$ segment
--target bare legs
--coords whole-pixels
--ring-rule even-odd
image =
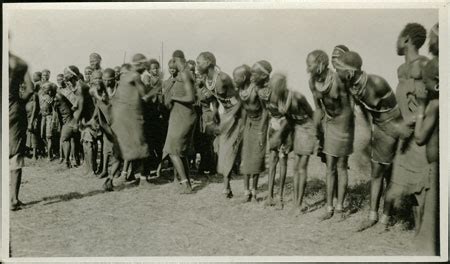
[[[191,184],[190,181],[188,173],[189,170],[188,163],[187,159],[178,155],[170,154],[169,156],[176,171],[180,178],[180,182],[183,186],[184,187],[182,192],[180,193],[184,194],[187,194],[192,192]]]
[[[326,175],[326,199],[327,209],[325,214],[321,218],[321,220],[326,220],[332,217],[334,213],[333,198],[337,197],[336,211],[342,213],[343,209],[343,204],[347,187],[348,182],[348,178],[347,167],[348,157],[334,157],[328,154],[326,157],[327,168]]]
[[[293,197],[295,205],[294,204],[294,209],[300,209],[302,212],[306,210],[306,207],[302,205],[305,190],[307,178],[307,167],[309,159],[309,155],[297,155],[295,156],[294,167],[294,190]]]
[[[383,164],[372,161],[371,182],[370,208],[369,219],[364,221],[361,225],[357,230],[359,232],[371,227],[378,222],[378,212],[383,185],[383,179],[385,175],[388,179],[390,175],[386,175],[386,174],[390,172],[390,165]],[[388,207],[391,205],[387,205]]]
[[[22,173],[22,169],[18,169],[16,170],[10,170],[10,194],[11,206],[11,210],[15,210],[18,209],[21,204],[22,204],[18,198],[21,183]]]

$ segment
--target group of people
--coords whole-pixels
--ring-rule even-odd
[[[353,152],[355,129],[354,109],[358,107],[371,126],[371,179],[369,216],[356,231],[362,231],[380,222],[387,230],[395,203],[403,196],[415,197],[414,215],[418,240],[429,253],[438,255],[439,221],[439,99],[438,25],[433,26],[429,32],[420,24],[410,22],[399,34],[396,52],[406,60],[398,69],[398,86],[394,91],[383,77],[363,71],[361,55],[344,45],[336,45],[330,56],[323,50],[310,51],[306,60],[310,91],[313,95],[315,108],[311,107],[302,92],[289,89],[286,75],[273,72],[270,62],[262,59],[251,66],[244,64],[235,68],[231,76],[221,70],[212,52],[201,52],[195,61],[186,59],[182,50],[176,50],[168,64],[170,77],[163,81],[159,62],[153,59],[149,60],[142,54],[133,55],[131,62],[118,67],[102,69],[100,54],[90,54],[90,65],[84,69],[84,77],[76,66],[68,66],[57,77],[57,85],[49,81],[50,71],[44,70],[33,74],[33,79],[28,76],[26,63],[10,53],[10,91],[9,95],[10,137],[11,209],[18,209],[23,205],[18,198],[24,157],[27,151],[33,157],[45,156],[49,161],[57,157],[69,168],[84,164],[87,173],[106,179],[102,187],[108,191],[127,182],[142,184],[150,180],[152,173],[158,177],[169,162],[173,167],[175,184],[183,195],[192,193],[190,170],[196,165],[199,173],[223,175],[224,186],[223,195],[227,198],[233,198],[230,181],[233,171],[244,176],[244,202],[258,201],[258,177],[266,170],[265,158],[269,150],[268,193],[265,203],[269,206],[282,206],[289,153],[294,152],[293,189],[294,208],[301,214],[309,210],[303,201],[307,180],[307,172],[310,156],[317,153],[326,165],[326,210],[319,220],[324,221],[335,216],[346,219],[344,204],[348,179],[348,158]],[[419,50],[425,43],[428,34],[431,58],[420,55]],[[280,178],[279,199],[275,199],[274,188],[278,163]],[[380,218],[378,211],[385,179],[384,211]],[[201,157],[199,164],[195,163],[196,155]]]

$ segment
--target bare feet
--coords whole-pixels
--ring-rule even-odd
[[[343,211],[345,210],[335,210],[335,213],[338,217],[338,222],[341,222],[347,219],[348,216],[346,212]]]
[[[180,194],[192,194],[193,192],[191,186],[186,182],[184,183],[182,183],[182,185],[181,189]]]
[[[103,189],[106,191],[111,192],[109,191],[113,191],[113,185],[112,180],[113,179],[110,178],[106,179],[106,180],[103,185]]]
[[[231,190],[229,189],[227,189],[223,191],[224,196],[226,197],[224,198],[231,199],[233,196],[233,194]]]
[[[376,220],[365,219],[360,225],[357,230],[356,232],[361,232],[375,225],[378,221]]]
[[[245,190],[244,196],[244,200],[243,198],[242,203],[246,203],[251,202],[252,198],[252,196],[251,192],[247,190],[246,192]]]
[[[21,209],[22,209],[23,206],[25,206],[25,204],[19,200],[13,202],[11,202],[11,206],[10,210],[13,211],[17,211]]]
[[[254,203],[258,203],[256,192],[257,191],[253,190],[251,192],[251,201]]]
[[[108,176],[108,173],[105,171],[104,171],[100,174],[96,176],[100,179],[104,178]]]
[[[284,208],[284,202],[282,198],[280,198],[276,204],[276,209],[279,210],[283,210]]]
[[[332,218],[334,214],[334,212],[332,211],[328,211],[324,213],[319,219],[320,221],[324,221]]]
[[[276,203],[274,199],[272,198],[274,197],[269,197],[271,196],[267,197],[265,202],[264,205],[265,207],[269,207],[269,206],[271,207],[276,205]]]

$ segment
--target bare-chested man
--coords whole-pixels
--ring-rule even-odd
[[[259,96],[260,90],[266,87],[270,78],[272,67],[269,62],[263,60],[254,64],[251,70],[251,84],[247,87],[243,86],[239,92],[239,96],[246,114],[243,133],[241,157],[241,172],[244,176],[244,198],[243,202],[257,202],[257,190],[259,175],[265,171],[265,159],[267,138],[268,122],[268,114]],[[250,178],[252,178],[252,185],[250,189]],[[269,92],[265,88],[262,92]]]
[[[9,52],[9,134],[9,161],[10,183],[10,210],[18,210],[24,205],[19,199],[19,193],[22,175],[22,169],[24,166],[24,156],[27,126],[27,116],[25,106],[26,103],[33,94],[34,87],[28,71],[28,66],[25,61],[14,55]],[[20,93],[20,85],[24,83],[24,89]]]
[[[424,189],[428,186],[428,164],[426,159],[425,146],[420,146],[410,138],[404,140],[400,140],[399,145],[393,165],[392,178],[386,192],[383,214],[383,224],[388,227],[390,215],[395,201],[404,196],[414,196],[418,205],[414,209],[416,232],[420,227],[425,193]],[[419,50],[425,42],[426,38],[426,30],[422,25],[415,23],[408,23],[401,32],[397,41],[397,55],[405,57],[405,61],[397,70],[399,82],[396,91],[396,97],[400,111],[405,121],[412,124],[417,110],[417,101],[416,94],[426,90],[422,78],[422,68],[428,62],[428,58],[419,54]]]
[[[79,142],[79,137],[78,124],[81,120],[85,123],[93,117],[94,109],[92,99],[89,94],[89,87],[82,81],[82,77],[77,67],[72,65],[65,68],[64,71],[65,82],[69,89],[77,91],[76,101],[72,102],[77,104],[75,105],[71,104],[71,110],[73,113],[73,117],[70,116],[71,114],[66,106],[67,101],[61,100],[65,102],[60,110],[62,111],[63,127],[61,131],[61,135],[63,143],[64,155],[66,159],[66,164],[69,169],[72,165],[69,159],[69,153],[76,155],[72,152],[78,150],[71,148],[75,145],[71,142]],[[64,95],[65,98],[69,99],[68,97]]]
[[[372,164],[371,177],[370,213],[368,219],[362,222],[357,231],[362,231],[375,225],[378,221],[378,212],[384,178],[389,181],[390,168],[396,152],[399,137],[406,138],[410,136],[412,131],[405,125],[402,117],[394,94],[388,83],[380,76],[369,74],[361,70],[362,64],[362,60],[358,53],[351,51],[345,53],[335,61],[335,66],[339,77],[362,110],[366,118],[370,113],[372,126],[371,147],[371,166]]]
[[[101,64],[102,59],[100,55],[97,53],[91,53],[89,57],[89,64],[92,69],[93,72],[97,71],[101,72],[102,71]]]
[[[41,116],[42,117],[41,122],[41,128],[40,133],[46,145],[47,157],[48,161],[51,161],[53,158],[53,152],[54,148],[53,145],[54,139],[55,121],[53,107],[54,109],[54,98],[56,94],[56,85],[47,81],[47,82],[43,83],[41,89],[39,104]]]
[[[320,220],[325,220],[329,219],[336,213],[343,217],[343,206],[348,179],[348,157],[353,151],[354,129],[354,117],[351,104],[350,95],[343,85],[336,73],[328,68],[329,60],[328,56],[323,50],[315,50],[310,53],[307,58],[307,69],[311,77],[309,83],[310,88],[313,95],[316,108],[314,115],[315,126],[318,127],[322,124],[324,135],[324,145],[322,151],[326,156],[326,160],[327,168],[326,172],[327,192],[326,196],[327,210]],[[337,190],[337,200],[336,211],[333,205],[333,193]]]
[[[198,96],[203,109],[202,116],[201,132],[207,136],[209,141],[205,142],[202,147],[202,157],[201,170],[215,170],[224,177],[225,186],[224,193],[230,199],[232,195],[229,181],[232,167],[238,151],[239,144],[237,141],[237,132],[235,124],[238,120],[236,119],[240,106],[232,80],[229,75],[219,69],[216,63],[216,59],[213,53],[207,51],[199,54],[197,58],[197,68],[199,75],[203,76],[204,80],[203,84],[198,87]],[[216,166],[213,150],[213,142],[217,125],[219,133],[217,139],[219,147],[218,156],[219,164]],[[206,162],[212,163],[207,166]]]
[[[418,96],[418,107],[416,113],[416,121],[414,134],[417,145],[426,145],[426,155],[428,163],[428,174],[429,188],[425,194],[425,201],[422,219],[420,228],[417,233],[416,239],[417,249],[428,255],[439,255],[440,250],[439,213],[439,63],[436,56],[422,68],[422,76],[427,92],[427,99],[423,100],[424,96]],[[432,34],[438,34],[437,31]]]

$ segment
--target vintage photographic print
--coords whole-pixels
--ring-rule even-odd
[[[444,2],[383,4],[295,3],[267,2],[263,3],[129,3],[3,4],[2,172],[2,260],[7,262],[22,261],[125,260],[142,261],[306,261],[326,260],[383,261],[446,261],[448,257],[447,166],[440,137],[448,128],[446,110],[441,121],[439,112],[440,85],[446,87],[448,78],[442,67],[448,67],[448,9]]]

